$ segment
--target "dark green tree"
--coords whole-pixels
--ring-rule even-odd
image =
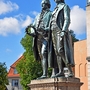
[[[79,41],[75,36],[76,36],[73,30],[70,30],[70,31],[72,38],[73,43],[74,42]]]
[[[28,35],[25,35],[23,39],[22,37],[21,43],[25,50],[25,52],[24,52],[22,60],[20,60],[20,61],[17,65],[16,67],[18,72],[20,75],[21,79],[21,83],[23,87],[24,90],[28,90],[29,87],[26,85],[29,84],[31,80],[36,79],[36,78],[41,76],[42,72],[42,70],[41,63],[36,61],[35,61],[32,48],[32,37]]]
[[[7,68],[5,63],[1,63],[0,61],[0,90],[5,90],[6,88],[7,83],[8,85],[7,72]]]

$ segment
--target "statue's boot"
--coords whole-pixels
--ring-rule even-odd
[[[52,73],[51,78],[55,77],[55,75],[59,72],[58,68],[52,68]]]
[[[70,65],[67,66],[67,67],[69,71],[69,77],[74,77],[74,75],[72,69]]]

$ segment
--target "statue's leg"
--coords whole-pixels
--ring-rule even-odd
[[[47,77],[47,60],[44,58],[41,62],[43,71],[43,75],[41,75]]]
[[[64,76],[63,67],[64,69],[64,64],[62,58],[59,56],[57,56],[57,60],[59,71],[60,72],[55,75],[56,77],[60,77]]]
[[[57,56],[57,63],[58,65],[59,73],[58,73],[54,76],[52,77],[60,77],[64,76],[64,74],[63,70],[64,66],[61,56],[61,54],[63,51],[62,38],[60,36],[60,31],[53,31],[52,34],[53,43],[55,52]]]
[[[57,56],[57,60],[59,71],[58,75],[57,73],[56,76],[61,76],[59,77],[64,76],[64,74],[63,69],[65,65],[64,64],[62,57],[63,51],[64,53],[63,46],[63,40],[61,36],[60,37],[60,33],[57,33],[57,54],[58,52]]]
[[[57,74],[52,76],[52,78],[59,77],[64,77],[64,73],[63,68],[64,68],[64,64],[60,56],[57,56],[58,69],[59,70]]]
[[[43,41],[41,51],[42,60],[41,61],[43,73],[43,75],[37,79],[40,79],[47,78],[47,71],[48,67],[47,64],[48,66],[47,61],[47,57],[48,59],[47,54],[47,41]]]

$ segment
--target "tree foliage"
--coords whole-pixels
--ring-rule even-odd
[[[5,63],[1,63],[0,61],[0,90],[5,90],[6,88],[5,84],[6,86],[8,84],[7,73],[7,68]]]
[[[70,31],[72,38],[73,43],[74,42],[79,41],[75,36],[76,36],[73,30],[70,30]]]
[[[17,65],[16,67],[18,72],[20,75],[21,79],[21,83],[23,87],[24,90],[28,90],[29,87],[26,85],[29,84],[31,80],[36,79],[36,78],[41,76],[42,70],[41,71],[41,66],[40,62],[35,61],[34,59],[32,47],[32,37],[31,37],[27,35],[25,35],[23,39],[22,37],[21,43],[25,50],[24,54],[22,55],[24,56]]]

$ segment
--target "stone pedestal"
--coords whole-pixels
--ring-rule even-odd
[[[32,89],[29,90],[80,90],[80,87],[83,83],[80,82],[80,79],[76,78],[52,78],[50,79],[51,78],[47,79],[35,80],[32,80],[30,84],[27,85]]]

